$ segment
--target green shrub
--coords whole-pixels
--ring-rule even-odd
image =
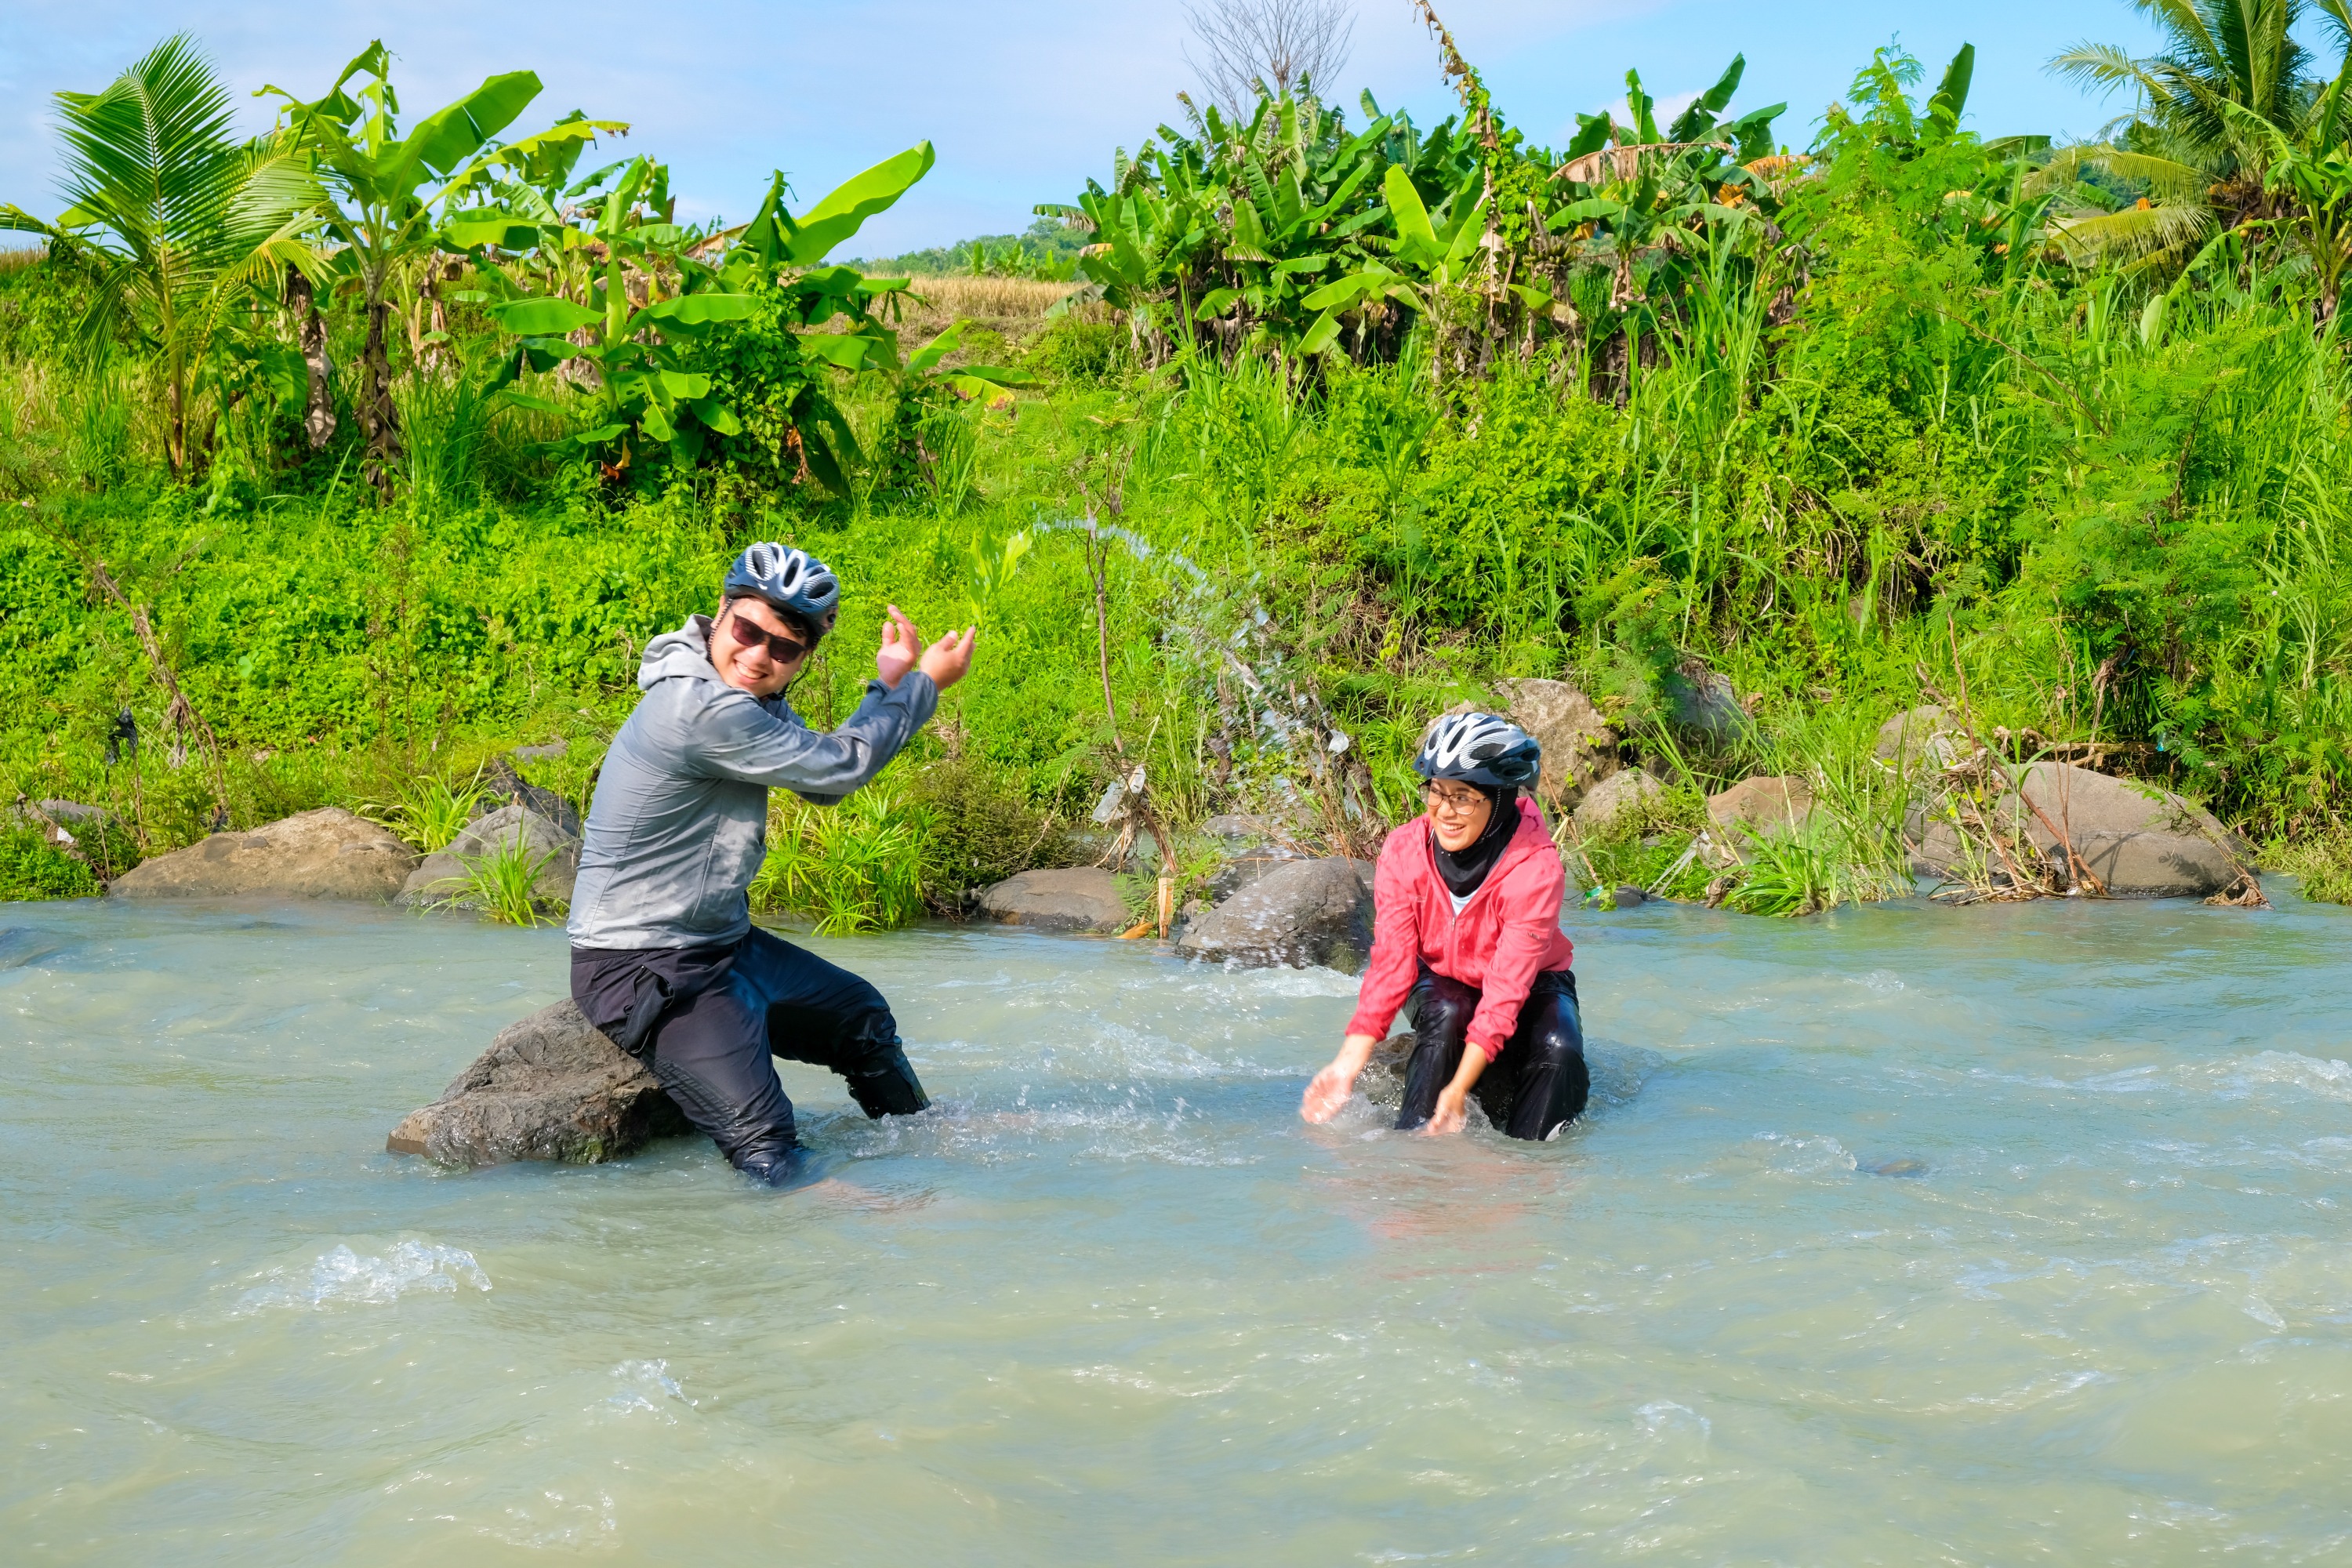
[[[1116,373],[1126,346],[1126,330],[1113,321],[1070,311],[1054,319],[1030,347],[1022,363],[1024,369],[1062,384],[1091,385],[1106,382]]]
[[[0,901],[97,897],[103,889],[89,868],[47,842],[44,831],[37,826],[0,827]]]

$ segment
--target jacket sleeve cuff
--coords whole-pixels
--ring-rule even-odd
[[[1474,1036],[1469,1038],[1469,1045],[1481,1051],[1490,1065],[1498,1056],[1503,1047],[1504,1042],[1491,1042],[1480,1039]]]
[[[882,707],[898,707],[907,714],[910,731],[928,721],[935,711],[940,696],[938,687],[929,676],[918,669],[908,671],[894,689],[877,679],[869,679],[866,686],[866,700]]]
[[[1360,1011],[1351,1017],[1345,1032],[1349,1035],[1369,1035],[1377,1039],[1385,1038],[1395,1014],[1392,1009],[1386,1017],[1379,1017],[1373,1013]]]

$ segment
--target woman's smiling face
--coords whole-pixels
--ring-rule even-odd
[[[1430,781],[1424,793],[1432,825],[1439,845],[1450,853],[1456,853],[1475,843],[1489,824],[1494,809],[1492,799],[1474,787],[1455,781]]]

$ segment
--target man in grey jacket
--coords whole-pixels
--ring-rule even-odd
[[[647,644],[637,679],[644,695],[606,752],[588,817],[570,922],[572,995],[591,1022],[646,1064],[689,1120],[745,1173],[782,1185],[803,1166],[792,1109],[769,1058],[773,1054],[834,1069],[868,1116],[917,1113],[929,1102],[905,1056],[887,1001],[865,980],[751,925],[747,889],[764,859],[768,789],[785,786],[814,804],[832,805],[876,776],[933,712],[940,692],[968,672],[975,632],[950,633],[928,647],[908,618],[890,605],[873,679],[856,712],[832,733],[811,731],[785,700],[784,691],[836,616],[840,584],[824,564],[795,549],[758,542],[730,568],[716,617],[698,616]]]

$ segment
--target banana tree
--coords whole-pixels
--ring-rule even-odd
[[[486,313],[520,341],[489,384],[515,403],[551,409],[554,405],[509,389],[524,370],[548,370],[564,360],[586,360],[597,371],[593,425],[563,440],[595,454],[618,447],[607,469],[616,474],[629,466],[633,441],[664,443],[680,463],[691,463],[701,452],[706,434],[738,435],[742,427],[734,411],[714,396],[710,375],[692,368],[688,350],[711,327],[752,317],[757,304],[750,295],[726,288],[711,269],[682,255],[685,231],[675,223],[665,166],[638,157],[595,202],[593,237],[604,267],[585,302],[551,295],[520,295],[487,303]]]
[[[1320,353],[1333,347],[1352,317],[1360,339],[1387,307],[1397,306],[1427,315],[1439,292],[1460,282],[1480,251],[1486,205],[1480,175],[1475,169],[1443,207],[1443,217],[1433,220],[1405,167],[1391,164],[1383,176],[1384,208],[1395,236],[1385,255],[1371,255],[1355,270],[1304,296],[1303,308],[1320,312],[1299,343],[1301,353]]]
[[[699,238],[673,223],[665,170],[647,160],[633,161],[610,187],[560,211],[549,201],[536,216],[510,196],[450,225],[451,237],[475,244],[490,265],[484,278],[507,292],[485,306],[494,321],[519,339],[491,384],[511,400],[553,407],[514,388],[523,373],[584,362],[596,371],[594,422],[569,441],[607,458],[606,471],[617,474],[646,440],[667,445],[674,460],[689,463],[700,458],[710,437],[743,435],[743,421],[697,363],[718,330],[767,319],[789,337],[787,353],[851,372],[901,369],[896,337],[876,313],[877,304],[907,287],[906,280],[873,280],[824,260],[929,172],[937,155],[926,142],[855,176],[796,218],[785,205],[786,184],[779,174],[749,224]],[[792,374],[783,440],[817,479],[845,493],[847,468],[860,455],[847,422],[816,377]],[[492,248],[521,251],[528,245],[537,255],[588,254],[604,270],[578,300],[565,297],[558,274],[497,263]],[[841,321],[846,331],[815,331]]]
[[[483,151],[541,92],[541,81],[533,72],[517,71],[489,77],[470,93],[400,132],[398,96],[389,78],[390,55],[379,39],[349,62],[326,95],[310,102],[271,85],[256,95],[281,98],[283,125],[306,150],[320,192],[314,209],[342,284],[359,293],[367,321],[355,415],[369,443],[364,472],[387,494],[403,455],[386,342],[392,288],[404,268],[435,248],[437,227],[447,205],[470,187]]]
[[[79,329],[86,352],[101,354],[123,329],[157,355],[164,384],[164,447],[173,476],[185,476],[205,443],[189,433],[194,405],[208,394],[235,396],[215,374],[228,357],[299,375],[301,363],[292,349],[259,339],[238,347],[238,320],[289,272],[324,274],[320,260],[300,238],[313,191],[297,147],[282,134],[241,143],[231,137],[229,95],[187,35],[162,42],[99,93],[58,92],[67,209],[47,223],[12,205],[0,207],[0,226],[47,237],[54,255],[80,268],[94,286],[94,299]]]
[[[1381,153],[1394,122],[1382,115],[1353,137],[1345,136],[1339,113],[1305,94],[1262,100],[1249,122],[1232,127],[1213,106],[1202,119],[1221,212],[1229,215],[1211,259],[1211,276],[1223,280],[1203,294],[1192,315],[1198,322],[1231,319],[1236,346],[1252,329],[1280,341],[1297,341],[1312,314],[1302,302],[1324,272],[1361,261],[1365,253],[1357,237],[1383,221],[1385,212],[1364,195],[1381,168]],[[1171,160],[1194,157],[1194,143],[1162,126]]]

